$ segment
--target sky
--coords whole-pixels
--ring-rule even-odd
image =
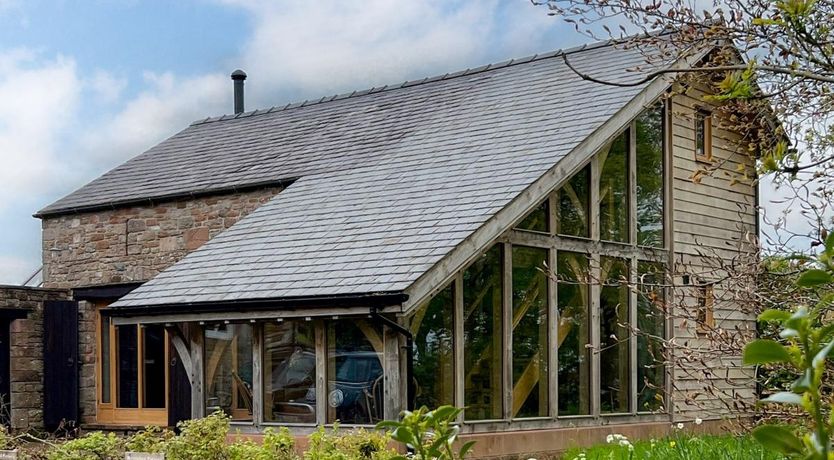
[[[303,0],[109,0],[0,0],[0,284],[19,284],[40,266],[40,221],[31,216],[34,212],[182,129],[195,120],[232,112],[232,85],[229,75],[236,67],[247,71],[246,92],[247,110],[420,78],[584,43],[589,40],[527,0]]]

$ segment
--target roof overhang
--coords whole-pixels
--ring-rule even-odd
[[[158,324],[188,322],[250,321],[301,318],[322,318],[326,317],[368,315],[375,311],[379,313],[396,314],[402,312],[402,304],[408,300],[408,296],[401,292],[387,292],[383,293],[369,293],[334,296],[319,296],[222,302],[214,303],[184,303],[121,307],[110,307],[103,309],[102,313],[113,318],[113,323],[117,325],[138,324]]]

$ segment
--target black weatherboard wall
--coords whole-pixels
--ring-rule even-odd
[[[62,428],[71,428],[77,425],[79,410],[78,320],[78,303],[74,301],[45,301],[43,319],[44,336],[44,425],[47,430],[52,431]]]

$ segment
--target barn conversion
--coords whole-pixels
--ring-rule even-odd
[[[47,410],[46,419],[65,418],[89,427],[164,425],[222,410],[244,431],[285,424],[302,436],[318,424],[367,425],[396,417],[407,407],[452,404],[463,407],[463,433],[478,440],[482,457],[551,451],[612,431],[650,433],[668,428],[671,422],[704,415],[692,403],[694,386],[664,343],[673,336],[697,341],[699,327],[755,329],[754,317],[739,313],[732,301],[719,302],[722,279],[704,279],[697,269],[755,252],[757,191],[752,181],[730,181],[721,172],[754,167],[752,159],[738,147],[740,135],[720,128],[721,109],[706,103],[700,86],[675,87],[668,74],[629,87],[598,84],[576,72],[616,82],[643,78],[632,70],[645,64],[640,51],[606,42],[484,66],[456,73],[252,112],[240,112],[200,121],[36,213],[43,221],[44,287],[67,290],[67,302],[46,302],[42,312],[57,335],[74,335],[79,347],[46,347],[43,372],[79,383],[68,403]],[[753,399],[755,389],[735,367],[715,379],[737,382],[737,397]],[[672,304],[696,310],[697,323],[673,320]],[[685,68],[709,53],[710,49],[669,64]],[[11,420],[21,426],[43,423],[29,412]],[[68,354],[76,356],[76,365],[48,369]],[[699,167],[717,172],[692,181]],[[240,91],[245,73],[233,74]]]

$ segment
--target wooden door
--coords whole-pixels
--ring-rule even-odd
[[[44,425],[49,432],[61,428],[69,430],[77,426],[79,411],[78,303],[73,301],[45,301],[43,315],[44,365]]]

